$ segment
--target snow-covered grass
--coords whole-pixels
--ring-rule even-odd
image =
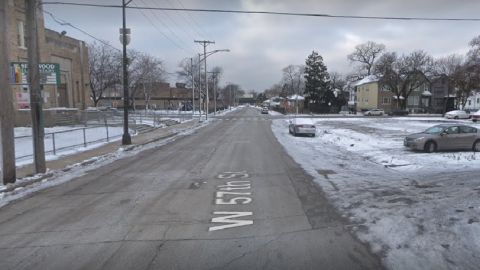
[[[419,131],[445,120],[441,118],[361,118],[327,119],[317,119],[317,138],[295,137],[288,134],[288,122],[284,119],[272,122],[272,128],[278,140],[295,160],[310,174],[326,193],[330,200],[352,224],[350,227],[361,240],[369,243],[373,251],[383,256],[386,266],[391,269],[478,269],[480,260],[480,155],[471,151],[425,154],[404,149],[402,142],[405,134]]]
[[[44,142],[46,154],[46,160],[52,160],[57,159],[61,156],[67,155],[95,148],[107,143],[107,128],[103,126],[101,127],[93,127],[85,128],[78,126],[64,126],[60,127],[45,128],[45,138]],[[33,149],[31,133],[31,128],[18,127],[14,129],[15,137],[15,153],[17,158],[16,162],[17,166],[22,166],[33,162]],[[123,132],[123,127],[108,127],[108,133],[109,141],[114,141],[119,139]],[[53,153],[54,145],[54,141],[56,153]]]

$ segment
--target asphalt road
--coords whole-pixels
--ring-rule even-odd
[[[380,269],[380,259],[368,252],[368,248],[353,238],[347,229],[349,224],[344,221],[326,200],[323,193],[306,173],[288,156],[272,134],[268,115],[262,115],[255,108],[244,108],[216,119],[208,126],[165,146],[145,151],[134,157],[120,160],[67,183],[41,191],[30,197],[0,209],[0,269],[242,269]]]

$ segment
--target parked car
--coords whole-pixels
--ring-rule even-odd
[[[476,121],[480,120],[480,110],[477,111],[471,114],[471,118],[473,122],[478,122]]]
[[[366,116],[381,116],[385,114],[383,110],[379,109],[372,109],[367,111],[363,114]]]
[[[289,133],[295,136],[300,135],[306,135],[310,136],[315,137],[316,132],[316,128],[314,122],[309,118],[295,118],[291,120],[290,119],[289,129]]]
[[[468,119],[470,118],[470,114],[462,110],[453,110],[455,111],[450,111],[446,113],[445,114],[445,118],[450,119]]]
[[[420,133],[412,134],[405,137],[404,142],[404,146],[408,147],[414,150],[424,151],[429,153],[438,151],[449,150],[457,150],[470,149],[476,152],[480,151],[480,132],[477,128],[466,125],[448,124],[442,124],[440,125],[435,125]]]
[[[408,110],[397,109],[395,109],[391,111],[388,114],[388,115],[393,116],[406,116],[410,113],[409,112]]]
[[[263,107],[261,110],[261,114],[268,114],[269,112],[269,111],[268,107]]]

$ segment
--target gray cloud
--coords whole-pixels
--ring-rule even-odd
[[[480,22],[448,22],[392,21],[317,18],[259,15],[201,13],[161,12],[145,12],[157,27],[157,30],[140,12],[129,10],[128,15],[128,24],[132,29],[133,34],[131,47],[157,56],[164,60],[170,72],[174,72],[182,58],[191,57],[201,51],[201,47],[193,43],[193,39],[211,39],[217,42],[208,49],[218,49],[229,48],[232,52],[214,55],[208,58],[209,67],[222,66],[224,71],[224,82],[235,82],[247,89],[263,90],[280,80],[282,68],[290,64],[303,64],[307,56],[312,50],[316,50],[323,56],[329,70],[344,73],[350,72],[351,68],[346,58],[356,45],[370,40],[384,43],[388,50],[406,53],[418,49],[422,49],[437,57],[455,53],[465,53],[468,49],[468,43],[472,38],[480,33]],[[260,10],[303,12],[348,15],[416,17],[444,17],[475,18],[480,7],[480,1],[474,0],[405,0],[401,1],[393,0],[347,0],[325,1],[312,0],[298,1],[276,0],[255,0],[233,1],[209,0],[205,1],[181,0],[158,1],[154,0],[133,0],[138,5],[172,6],[180,7],[180,1],[185,7],[198,8]],[[58,16],[119,47],[118,31],[121,21],[120,10],[47,5],[46,9]],[[71,29],[65,29],[74,37],[89,41],[89,38]],[[65,27],[59,26],[46,17],[48,27],[63,31]],[[119,4],[120,0],[107,0],[101,2]],[[173,42],[165,38],[160,31],[169,36]],[[74,2],[89,2],[78,0]]]

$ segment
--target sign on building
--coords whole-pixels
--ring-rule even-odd
[[[40,80],[40,84],[45,85],[56,85],[60,84],[60,68],[59,64],[55,63],[40,63],[39,66]],[[24,62],[12,62],[10,66],[10,83],[20,85],[28,85],[28,63]]]

